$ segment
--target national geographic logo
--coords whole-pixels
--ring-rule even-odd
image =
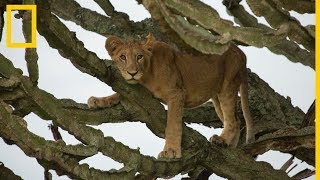
[[[36,48],[36,23],[37,25],[36,18],[36,5],[7,5],[6,8],[7,13],[6,20],[6,31],[7,29],[6,38],[6,46],[9,48]],[[11,22],[12,16],[12,12],[10,12],[15,10],[20,10],[31,11],[31,42],[12,42],[12,20]]]

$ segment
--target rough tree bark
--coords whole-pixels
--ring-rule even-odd
[[[159,39],[175,45],[182,50],[192,53],[223,53],[231,43],[249,46],[266,47],[274,53],[284,55],[291,61],[301,63],[314,69],[314,58],[315,44],[314,27],[310,26],[306,27],[302,26],[299,21],[291,17],[287,10],[293,10],[299,13],[314,13],[314,1],[290,1],[281,0],[247,1],[254,14],[266,18],[268,25],[259,24],[254,16],[250,14],[238,3],[242,0],[224,0],[227,9],[240,26],[235,26],[231,21],[223,20],[213,8],[199,1],[193,0],[138,0],[150,13],[153,19],[146,19],[140,22],[132,22],[125,13],[117,12],[108,0],[94,0],[108,16],[102,15],[81,6],[73,0],[38,0],[32,1],[7,0],[0,2],[0,32],[3,25],[2,13],[6,4],[36,4],[38,16],[37,30],[46,40],[52,48],[57,49],[60,55],[71,61],[74,66],[81,71],[97,78],[113,88],[113,90],[121,94],[121,103],[115,107],[98,110],[89,110],[87,106],[68,99],[59,99],[36,86],[39,76],[36,49],[26,49],[25,58],[30,76],[23,76],[21,70],[15,68],[10,60],[0,54],[0,136],[7,144],[16,144],[28,156],[37,158],[39,164],[45,168],[45,177],[49,179],[48,169],[56,170],[59,175],[65,175],[77,179],[151,179],[155,177],[164,177],[173,176],[183,172],[189,173],[191,178],[196,179],[213,173],[229,179],[290,179],[283,170],[275,170],[268,163],[255,161],[253,157],[268,151],[273,150],[289,153],[314,166],[315,140],[314,123],[305,123],[314,121],[314,116],[306,115],[298,108],[292,106],[290,100],[278,94],[265,82],[249,70],[249,102],[255,126],[256,142],[245,146],[243,135],[238,149],[222,148],[210,143],[199,133],[184,125],[183,130],[183,157],[178,160],[161,160],[141,154],[138,150],[132,149],[110,137],[104,137],[103,132],[85,125],[98,125],[104,123],[118,123],[128,121],[137,121],[145,123],[154,134],[163,138],[166,121],[166,112],[162,105],[144,88],[138,85],[133,86],[125,83],[112,61],[99,59],[96,54],[86,49],[83,44],[58,18],[72,21],[85,29],[105,36],[116,35],[125,38],[141,38],[151,32]],[[185,123],[197,123],[212,127],[223,127],[213,110],[212,104],[208,102],[198,108],[185,110],[183,118]],[[51,129],[55,137],[55,142],[45,140],[28,131],[23,118],[32,111],[44,120],[52,120],[53,125]],[[125,165],[121,170],[102,171],[79,164],[80,160],[94,155],[99,152]],[[76,137],[82,143],[78,145],[66,145],[55,127],[60,127]],[[0,164],[0,178],[19,179],[13,172]],[[24,13],[22,17],[26,42],[30,39],[28,29],[28,14]],[[239,118],[244,122],[241,111],[238,111]],[[301,172],[298,177],[303,177]]]

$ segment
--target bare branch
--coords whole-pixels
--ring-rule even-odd
[[[113,16],[114,12],[114,8],[112,4],[111,4],[109,0],[94,0],[103,10],[108,16]]]
[[[52,124],[51,124],[48,126],[52,133],[55,140],[55,141],[62,140],[62,137],[58,129],[58,127]]]
[[[309,149],[312,153],[314,157],[315,149],[315,134],[314,127],[310,126],[302,129],[288,128],[279,130],[273,133],[268,134],[264,136],[263,136],[255,142],[246,146],[243,148],[246,152],[254,156],[255,155],[261,154],[269,150],[277,150],[282,152],[295,154],[295,151],[299,149]],[[306,162],[314,166],[314,159],[313,162],[307,161]]]
[[[279,169],[284,171],[288,170],[288,169],[293,163],[294,156],[291,156],[287,161],[287,162],[283,164],[283,166]]]
[[[294,165],[286,172],[289,173],[295,168],[299,165],[297,164]]]
[[[46,170],[45,168],[44,173],[44,179],[47,180],[52,180],[52,175],[47,168]]]

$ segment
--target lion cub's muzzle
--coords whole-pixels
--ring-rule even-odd
[[[131,72],[127,71],[127,73],[133,77],[134,79],[134,77],[138,72],[139,71],[135,71]]]
[[[126,81],[130,84],[137,84],[139,79],[142,77],[142,73],[138,71],[126,71],[126,75],[125,77]]]

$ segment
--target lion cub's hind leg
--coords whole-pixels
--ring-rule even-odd
[[[212,97],[213,105],[216,113],[218,117],[221,121],[223,124],[224,119],[223,114],[221,107],[220,102],[217,95],[216,95]]]
[[[120,101],[120,95],[117,93],[114,94],[110,96],[104,97],[93,97],[93,96],[89,98],[87,102],[88,106],[90,109],[103,108],[111,107],[119,103]]]
[[[224,128],[220,136],[218,136],[214,135],[210,140],[211,142],[216,143],[221,145],[222,143],[223,142],[228,145],[232,147],[236,147],[238,143],[240,135],[240,123],[236,117],[235,107],[236,103],[237,93],[234,93],[229,91],[218,95],[218,97],[222,113],[222,115],[218,115],[218,116],[222,116],[223,120],[222,120],[224,127]],[[219,111],[219,106],[215,106],[217,113],[217,115]]]

